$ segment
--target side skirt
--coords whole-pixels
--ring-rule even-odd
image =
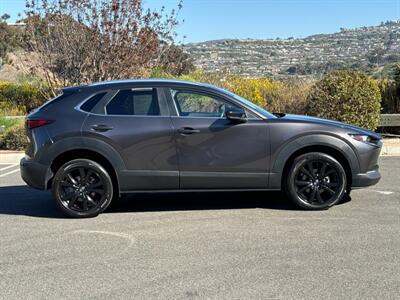
[[[258,188],[254,189],[178,189],[158,190],[138,190],[124,191],[120,191],[120,194],[142,193],[176,193],[195,192],[206,192],[204,193],[211,192],[241,192],[262,191],[280,191],[280,189],[261,189]]]

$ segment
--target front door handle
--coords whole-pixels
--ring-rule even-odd
[[[103,132],[110,130],[114,129],[112,128],[114,127],[104,124],[94,124],[96,125],[92,125],[91,128],[96,131]]]
[[[190,127],[183,127],[179,129],[178,128],[178,132],[181,134],[185,135],[190,134],[199,133],[200,131],[199,129],[195,129]]]

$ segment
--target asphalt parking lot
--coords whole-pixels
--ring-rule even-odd
[[[383,178],[378,185],[367,189],[353,191],[349,200],[327,211],[313,212],[300,211],[282,199],[279,193],[211,193],[156,195],[135,195],[122,199],[107,212],[96,218],[79,220],[65,218],[59,213],[48,192],[42,192],[27,188],[19,177],[18,166],[0,165],[0,299],[43,298],[76,298],[185,299],[209,298],[228,299],[350,298],[364,299],[368,298],[395,299],[400,295],[400,157],[383,157],[380,162]]]

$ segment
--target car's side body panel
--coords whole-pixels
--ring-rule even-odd
[[[349,131],[347,128],[333,128],[326,124],[319,124],[298,120],[275,119],[267,121],[270,127],[271,155],[271,168],[269,176],[269,189],[281,189],[282,177],[285,165],[290,157],[296,152],[308,147],[325,147],[335,150],[341,154],[349,164],[352,184],[356,187],[363,184],[369,185],[377,182],[377,178],[365,179],[364,183],[360,183],[359,177],[364,178],[367,171],[377,169],[377,161],[380,151],[380,146],[369,145],[358,142],[357,149],[355,148],[354,143],[348,135]],[[376,176],[375,172],[370,176]]]
[[[34,162],[41,166],[46,166],[48,170],[44,171],[47,174],[40,186],[48,189],[47,183],[52,177],[54,175],[50,168],[51,165],[56,158],[67,152],[75,150],[88,150],[99,154],[108,160],[115,170],[120,184],[124,183],[120,170],[125,170],[125,165],[121,157],[117,151],[107,143],[101,140],[94,138],[78,136],[73,137],[67,137],[58,141],[48,145],[40,152],[41,154],[36,157]],[[123,184],[120,188],[124,188]]]
[[[124,162],[125,168],[120,170],[121,178],[124,184],[121,185],[121,190],[150,189],[175,189],[179,188],[179,176],[176,150],[170,118],[166,116],[118,116],[96,115],[89,115],[82,129],[82,136],[101,140],[109,145],[118,152]],[[97,124],[104,124],[113,128],[112,130],[101,132],[96,132],[91,127]]]
[[[267,171],[269,167],[268,126],[263,120],[256,120],[241,124],[235,124],[224,118],[172,117],[172,122],[175,129],[175,136],[179,159],[180,179],[180,187],[184,189],[201,188],[267,188]],[[192,134],[179,134],[179,128],[194,128],[200,132]]]

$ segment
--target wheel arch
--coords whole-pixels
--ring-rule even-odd
[[[114,191],[119,193],[119,184],[118,175],[114,167],[107,158],[100,154],[94,151],[85,149],[73,149],[75,150],[70,150],[62,153],[54,159],[50,167],[52,173],[55,174],[59,169],[62,165],[69,161],[76,159],[89,159],[98,163],[104,168],[106,169],[112,180],[114,188]],[[54,176],[47,182],[47,188],[51,187]]]
[[[347,183],[348,187],[351,187],[352,174],[359,172],[360,168],[359,161],[356,153],[348,143],[337,137],[326,135],[312,135],[301,137],[290,142],[283,147],[281,149],[272,160],[273,163],[271,168],[269,184],[271,188],[277,189],[281,188],[285,173],[291,165],[296,157],[303,154],[313,152],[321,152],[330,155],[340,162],[345,169],[348,182]]]
[[[69,138],[71,139],[60,140],[59,142],[54,144],[46,150],[46,155],[42,155],[42,161],[49,166],[50,175],[45,184],[47,189],[51,187],[53,177],[55,173],[62,164],[73,159],[81,158],[90,159],[102,165],[110,175],[113,181],[114,186],[118,189],[114,190],[119,193],[119,180],[120,178],[119,171],[125,169],[125,166],[121,157],[117,151],[108,144],[102,141],[89,138]]]

